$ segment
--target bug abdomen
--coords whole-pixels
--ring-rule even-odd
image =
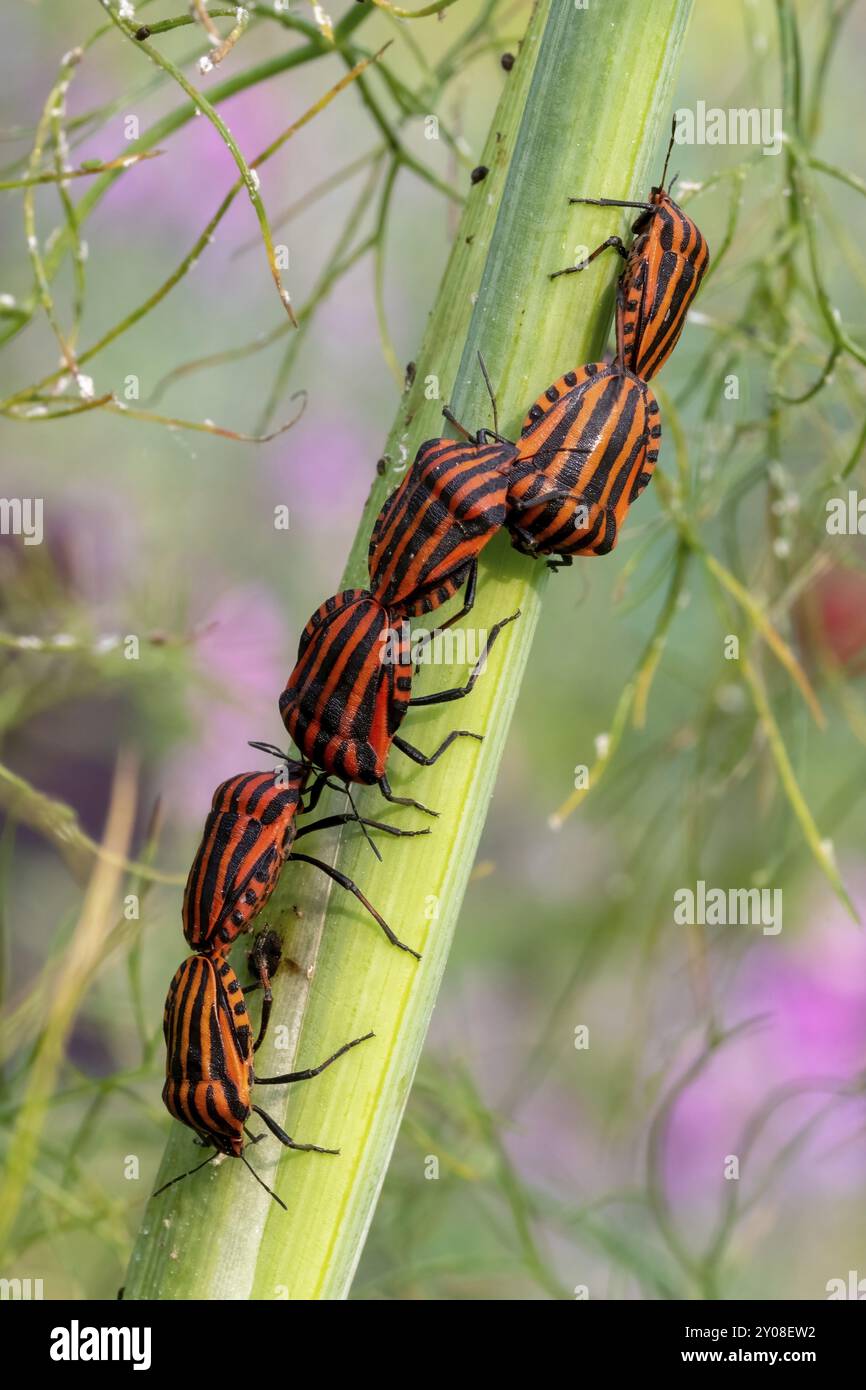
[[[318,626],[313,639],[306,643],[280,699],[280,710],[287,730],[307,759],[338,777],[367,784],[375,783],[383,774],[397,715],[393,702],[401,703],[393,684],[406,676],[399,658],[400,635],[395,631],[389,611],[366,591],[352,589],[338,596],[326,619]]]
[[[540,398],[530,412],[520,440],[518,460],[509,493],[509,526],[518,548],[545,554],[606,554],[615,546],[628,507],[648,480],[658,456],[658,405],[645,382],[614,365],[591,364],[561,379]],[[532,508],[529,503],[552,493],[560,494]]]
[[[394,494],[385,503],[375,524],[369,550],[370,592],[398,618],[419,615],[443,604],[464,583],[470,565],[505,520],[506,469],[516,452],[513,445],[497,441],[488,445],[442,438],[425,441],[420,448],[411,469]]]

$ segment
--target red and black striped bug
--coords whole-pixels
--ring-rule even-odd
[[[245,1126],[254,1112],[284,1146],[297,1150],[334,1154],[340,1151],[293,1140],[270,1115],[251,1101],[251,1090],[254,1084],[273,1085],[290,1084],[317,1076],[348,1051],[373,1036],[371,1032],[344,1045],[318,1066],[275,1077],[256,1077],[252,1057],[263,1036],[263,1030],[254,1045],[245,998],[236,974],[222,953],[211,956],[196,954],[181,963],[170,985],[164,1009],[164,1035],[167,1049],[166,1078],[162,1095],[167,1109],[174,1117],[195,1131],[201,1143],[216,1149],[218,1153],[241,1159],[259,1182],[282,1207],[286,1205],[263,1182],[244,1156],[245,1138],[253,1144],[264,1136],[251,1136]],[[158,1189],[154,1197],[211,1162],[210,1156],[193,1169],[170,1180]]]
[[[311,773],[310,765],[289,759],[269,745],[253,745],[276,756],[285,764],[279,772],[254,772],[238,774],[216,788],[200,845],[188,875],[183,902],[183,932],[190,947],[205,953],[223,950],[246,930],[271,896],[282,868],[289,858],[311,863],[357,898],[394,944],[416,956],[416,952],[400,941],[353,881],[328,864],[294,850],[294,843],[306,834],[355,821],[367,832],[368,827],[399,837],[430,833],[426,830],[411,831],[359,817],[356,812],[325,817],[298,829],[296,823],[297,814],[313,811],[327,782],[327,776],[316,777],[304,803],[304,792]]]
[[[405,634],[395,627],[390,611],[366,590],[351,589],[334,596],[320,606],[306,625],[299,644],[298,661],[279,700],[283,722],[305,759],[343,781],[378,786],[387,800],[429,812],[419,801],[394,796],[385,771],[392,744],[421,766],[432,765],[458,737],[482,737],[465,730],[453,730],[432,754],[427,755],[397,735],[408,708],[449,702],[470,694],[501,629],[520,614],[514,614],[494,625],[465,686],[412,698],[413,654]]]
[[[528,555],[556,555],[553,567],[570,563],[574,555],[602,555],[614,548],[627,510],[649,482],[657,460],[661,430],[658,404],[647,383],[615,362],[589,364],[560,378],[533,404],[523,424],[513,478],[509,488],[507,525],[515,547]]]
[[[641,210],[631,229],[635,238],[627,248],[619,236],[610,236],[581,263],[553,273],[552,278],[581,271],[608,247],[613,249],[627,262],[617,285],[617,357],[627,369],[647,381],[664,365],[678,342],[689,307],[697,293],[709,263],[709,250],[704,236],[685,212],[674,202],[664,184],[676,132],[675,116],[660,185],[652,187],[649,201],[640,202],[603,198],[571,198],[570,202],[606,207],[636,208]]]
[[[493,405],[494,429],[468,435],[447,409],[443,412],[467,437],[459,442],[444,437],[423,442],[408,473],[381,508],[372,531],[368,558],[371,594],[398,619],[420,616],[440,606],[466,584],[463,608],[441,626],[450,627],[472,610],[476,588],[478,555],[504,522],[509,471],[518,453],[515,445],[498,435],[495,400],[486,369],[479,353],[479,360]]]

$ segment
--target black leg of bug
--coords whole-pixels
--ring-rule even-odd
[[[292,853],[288,859],[306,862],[318,868],[335,882],[356,897],[381,928],[391,943],[420,960],[419,953],[399,939],[387,923],[352,880],[331,865],[302,853]]]
[[[326,817],[303,827],[296,833],[295,840],[314,831],[332,828],[348,824],[358,823],[365,827],[377,830],[395,837],[412,837],[430,835],[429,827],[413,830],[405,829],[386,823],[349,813]]]
[[[260,1116],[275,1137],[286,1147],[297,1151],[312,1152],[334,1155],[338,1155],[340,1150],[327,1148],[313,1144],[296,1142],[287,1134],[276,1121],[257,1105],[252,1105],[251,1110]]]
[[[292,1072],[281,1076],[267,1078],[261,1077],[254,1077],[255,1084],[290,1084],[311,1079],[319,1075],[341,1057],[354,1048],[364,1042],[373,1038],[375,1034],[371,1031],[344,1044],[322,1063],[315,1067]]]
[[[432,766],[451,745],[457,738],[469,737],[479,741],[483,741],[483,736],[471,731],[457,730],[451,732],[437,749],[431,754],[425,754],[416,747],[397,735],[393,741],[394,745],[415,763],[424,766]]]
[[[273,1002],[271,987],[271,980],[279,965],[282,953],[280,939],[270,928],[257,933],[248,956],[248,964],[258,983],[247,987],[247,994],[252,989],[261,987],[263,991],[261,1015],[258,1035],[253,1045],[253,1051],[258,1050],[266,1034]]]
[[[585,269],[606,249],[615,249],[624,260],[628,259],[628,249],[619,236],[614,235],[609,237],[584,259],[580,263],[569,266],[549,274],[549,278],[553,279],[562,276],[580,272]],[[583,200],[569,200],[574,202]]]
[[[410,707],[418,707],[446,703],[464,697],[471,692],[479,676],[485,668],[488,655],[500,632],[509,624],[520,616],[520,610],[496,623],[490,632],[480,655],[465,685],[428,695],[412,698],[409,702]]]
[[[439,634],[455,625],[468,615],[474,606],[477,590],[478,564],[477,560],[472,560],[467,571],[463,605],[458,613],[428,632],[421,634],[418,639],[418,645],[422,648],[426,643],[430,642]],[[415,665],[415,673],[417,676],[422,663],[420,657]]]
[[[523,528],[513,524],[508,527],[511,538],[512,547],[522,554],[530,558],[537,559],[541,553],[532,535]]]
[[[567,501],[574,498],[574,492],[569,489],[559,489],[545,492],[531,498],[524,498],[509,503],[509,510],[517,512],[531,510],[555,501]]]
[[[579,204],[603,207],[615,207],[640,209],[644,211],[651,211],[655,208],[652,203],[644,201],[635,201],[604,198],[570,197],[568,201],[572,205]]]
[[[477,591],[478,569],[478,562],[476,558],[471,563],[466,576],[466,586],[464,592],[463,605],[459,612],[440,625],[431,635],[435,635],[435,631],[443,631],[455,625],[470,613],[474,605]]]
[[[307,803],[302,809],[306,815],[316,806],[324,788],[343,793],[347,798],[352,808],[352,815],[346,814],[342,822],[331,817],[315,823],[314,825],[296,833],[295,838],[311,829],[322,828],[327,824],[333,826],[353,820],[358,823],[376,859],[380,861],[382,857],[377,847],[367,832],[364,821],[359,815],[349,785],[347,781],[338,782],[332,781],[328,773],[322,772],[318,776]]]
[[[368,833],[368,828],[373,828],[396,837],[412,837],[430,834],[429,828],[414,830],[404,829],[359,816],[355,810],[353,813],[341,813],[322,818],[311,824],[303,827],[295,833],[294,842],[308,833],[355,823],[359,825],[376,858],[381,862],[382,856]]]
[[[410,806],[432,817],[438,817],[439,813],[412,798],[397,796],[393,793],[387,776],[382,776],[377,784],[384,799],[395,805]]]
[[[323,792],[326,787],[333,788],[333,784],[329,780],[327,773],[322,772],[317,775],[311,787],[307,789],[307,802],[299,808],[301,814],[310,814],[318,804]]]

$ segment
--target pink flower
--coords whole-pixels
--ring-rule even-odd
[[[215,787],[233,773],[268,765],[262,754],[246,747],[250,739],[274,740],[282,745],[277,705],[287,671],[287,633],[281,612],[269,591],[256,585],[226,592],[201,621],[196,646],[196,661],[202,678],[191,687],[190,704],[196,734],[195,743],[171,759],[165,775],[165,796],[184,813],[204,819]]]
[[[778,1183],[798,1188],[834,1190],[862,1183],[866,1153],[866,1093],[834,1098],[826,1087],[815,1089],[811,1082],[855,1085],[866,1068],[866,938],[827,891],[807,930],[788,945],[785,936],[759,939],[742,963],[725,1011],[730,1022],[763,1016],[761,1023],[724,1045],[675,1105],[665,1152],[668,1190],[679,1197],[717,1196],[723,1191],[725,1156],[738,1155],[747,1165],[740,1178],[745,1182],[786,1142],[814,1117],[815,1127],[803,1149],[790,1157],[776,1175]],[[742,1138],[745,1125],[761,1113],[784,1088],[791,1088],[790,1098],[773,1112],[752,1160],[744,1157]],[[866,905],[866,883],[860,885],[861,912]]]

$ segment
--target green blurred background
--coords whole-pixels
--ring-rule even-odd
[[[692,555],[640,729],[629,725],[600,783],[558,830],[549,821],[603,745],[674,575],[677,533],[654,485],[629,519],[621,545],[604,563],[578,563],[552,584],[418,1081],[354,1289],[357,1297],[441,1299],[728,1297],[826,1298],[829,1279],[865,1276],[866,942],[805,843],[738,662],[724,659],[724,635],[750,630]],[[337,583],[400,391],[380,345],[370,253],[324,294],[284,372],[287,331],[268,346],[159,383],[175,367],[276,334],[284,325],[249,202],[239,197],[208,248],[166,301],[86,367],[98,395],[139,383],[138,405],[255,434],[274,393],[272,425],[294,414],[293,392],[310,395],[301,423],[266,445],[245,444],[96,411],[75,419],[1,418],[4,496],[44,498],[44,545],[0,536],[1,762],[36,792],[73,807],[86,834],[100,838],[118,749],[138,754],[138,858],[156,801],[163,817],[153,864],[183,879],[216,783],[255,762],[247,738],[281,739],[276,703],[308,614]],[[822,388],[800,406],[778,402],[819,380],[832,346],[802,241],[789,277],[772,270],[792,203],[785,161],[741,148],[692,146],[673,157],[687,189],[746,161],[742,184],[729,174],[688,204],[715,249],[732,240],[661,380],[666,478],[679,478],[702,539],[767,611],[810,675],[828,718],[822,732],[764,644],[748,645],[800,788],[857,909],[866,910],[863,786],[866,577],[859,538],[826,535],[825,500],[857,484],[831,480],[852,456],[862,427],[864,366],[843,353]],[[83,998],[0,1276],[43,1278],[46,1298],[114,1297],[170,1123],[160,1104],[162,996],[182,953],[179,885],[155,882]],[[816,174],[814,212],[826,289],[856,344],[864,335],[863,5],[696,2],[676,105],[782,107],[777,11],[798,21],[805,85],[820,67],[828,22],[845,18],[814,127],[816,154],[853,178]],[[212,126],[197,118],[114,184],[87,224],[85,346],[132,310],[180,262],[236,176]],[[0,1111],[8,1127],[17,1117],[52,973],[79,913],[88,861],[38,829],[25,792],[0,841],[6,1033]],[[433,65],[455,50],[455,73],[430,110],[456,139],[425,139],[424,108],[401,128],[408,152],[464,194],[528,7],[460,0],[440,17],[401,26],[375,13],[359,32],[368,48],[395,37],[387,63],[411,91],[423,91]],[[380,184],[362,215],[353,210],[369,169],[358,169],[312,202],[309,190],[374,149],[381,139],[356,87],[343,93],[262,170],[262,193],[280,243],[281,211],[294,208],[287,284],[300,307],[328,269],[348,218],[360,242],[373,227]],[[428,182],[403,169],[386,219],[383,313],[398,363],[413,358],[446,258],[457,208]],[[18,5],[8,14],[0,122],[5,177],[16,177],[63,54],[93,31],[96,5]],[[178,98],[118,34],[109,32],[86,56],[69,89],[69,118],[106,106],[101,122],[72,128],[73,163],[121,154],[130,116],[145,129]],[[257,85],[221,108],[241,148],[252,157],[345,71],[329,56]],[[726,888],[765,884],[784,893],[784,929],[677,927],[672,894],[701,880]],[[19,192],[2,193],[2,321],[10,326],[32,287]],[[3,396],[56,369],[57,344],[41,314],[3,349]],[[223,79],[302,39],[256,18],[220,71]],[[160,41],[189,74],[205,43],[187,28]],[[57,191],[47,187],[35,199],[40,238],[59,221]],[[68,323],[73,290],[68,265],[56,281],[60,318]],[[140,636],[140,660],[126,661],[117,638]],[[371,78],[371,89],[395,121],[393,94]],[[289,506],[289,531],[274,529],[274,507]],[[141,9],[148,19],[181,10],[158,3]],[[592,272],[615,276],[614,257]]]

